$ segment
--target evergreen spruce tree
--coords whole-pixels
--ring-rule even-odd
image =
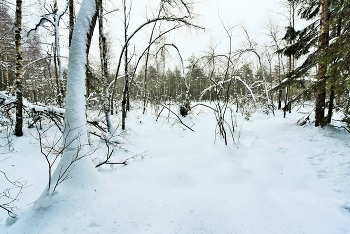
[[[349,11],[350,4],[348,1],[340,0],[323,0],[319,1],[315,0],[296,0],[300,3],[298,11],[298,16],[310,23],[300,31],[292,27],[287,27],[286,33],[284,39],[295,42],[279,51],[287,56],[293,53],[297,59],[305,56],[304,62],[287,74],[285,82],[274,88],[276,89],[298,83],[301,77],[309,76],[311,68],[317,67],[316,81],[312,85],[301,92],[293,99],[288,102],[292,102],[303,96],[311,93],[315,93],[315,126],[323,126],[328,123],[330,123],[335,99],[348,102],[349,99],[346,91],[349,84],[348,79],[348,66],[350,58],[347,52],[350,48],[349,29]],[[329,92],[328,113],[325,117],[326,99],[326,93]]]
[[[350,2],[343,0],[333,0],[332,2],[330,14],[330,36],[332,40],[329,46],[326,48],[325,53],[322,59],[328,61],[327,84],[327,88],[329,89],[330,95],[328,108],[327,121],[329,123],[331,122],[332,112],[335,104],[343,109],[347,115],[349,111],[349,97],[348,90],[350,82],[349,81],[349,71],[350,56],[348,52],[350,48],[350,31],[349,33],[350,22],[349,18],[350,14]],[[337,99],[337,103],[333,102]]]

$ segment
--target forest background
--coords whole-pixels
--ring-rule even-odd
[[[349,2],[341,0],[321,1],[288,0],[277,4],[278,10],[270,10],[263,21],[253,26],[246,26],[240,21],[232,23],[226,11],[215,10],[215,17],[200,15],[209,7],[201,7],[200,3],[180,0],[144,1],[121,1],[118,5],[110,2],[86,0],[81,2],[71,1],[47,1],[22,6],[22,0],[13,3],[2,0],[0,4],[1,18],[0,36],[1,76],[0,89],[1,129],[7,142],[0,148],[10,149],[12,132],[18,137],[23,136],[23,127],[37,128],[40,147],[44,146],[41,140],[45,125],[54,126],[63,134],[55,144],[41,150],[49,165],[49,183],[40,200],[54,195],[61,184],[83,182],[71,178],[75,171],[79,171],[91,175],[94,168],[106,164],[114,164],[109,161],[119,146],[128,124],[127,114],[134,108],[141,108],[143,114],[153,109],[158,119],[162,112],[166,110],[186,129],[194,131],[186,122],[186,118],[197,105],[213,111],[216,123],[215,134],[227,145],[236,140],[237,128],[234,115],[241,115],[248,120],[254,112],[260,111],[267,115],[273,115],[281,109],[285,118],[295,106],[312,105],[311,109],[297,122],[301,125],[311,123],[318,127],[331,126],[349,131],[349,24]],[[107,151],[106,159],[94,165],[85,157],[91,153],[90,139],[92,135],[105,142]],[[17,198],[5,192],[3,196],[11,201],[0,205],[12,218],[16,217],[11,205]],[[100,111],[97,118],[89,118],[88,111]],[[110,120],[113,115],[121,117],[117,124]],[[335,113],[342,118],[335,120],[331,117]],[[20,184],[7,180],[18,188],[22,188]],[[225,8],[235,8],[235,3],[231,3]],[[207,25],[215,25],[212,30]],[[125,160],[116,164],[126,164]],[[53,151],[55,156],[49,156]]]

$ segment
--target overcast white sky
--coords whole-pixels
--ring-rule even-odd
[[[189,40],[188,41],[192,42],[193,49],[197,51],[203,50],[210,45],[218,45],[218,48],[227,49],[228,45],[228,41],[222,23],[224,23],[226,27],[238,26],[233,31],[233,49],[237,49],[245,39],[241,26],[246,27],[250,35],[254,40],[264,42],[265,24],[270,16],[273,19],[282,18],[273,12],[281,9],[281,0],[204,0],[204,2],[196,4],[194,10],[199,14],[200,24],[208,28],[206,35],[200,35]]]
[[[185,30],[170,34],[168,38],[170,43],[174,42],[180,49],[184,59],[188,58],[192,53],[198,54],[199,51],[208,51],[208,46],[216,46],[220,53],[228,49],[226,36],[224,32],[220,18],[226,26],[245,25],[251,37],[255,40],[263,43],[266,38],[264,40],[264,28],[269,16],[273,19],[280,19],[275,22],[284,26],[288,22],[281,22],[282,17],[274,12],[285,12],[288,10],[282,7],[283,0],[187,0],[186,2],[194,2],[193,7],[196,16],[194,23],[206,28],[205,32],[201,30]],[[122,17],[121,0],[112,0],[107,10],[119,8],[119,12],[108,15],[109,22],[105,24],[109,26],[108,30],[113,44],[115,57],[117,57],[120,51],[123,34],[122,23],[120,17]],[[151,7],[145,7],[151,5],[158,6],[159,0],[133,0],[132,17],[129,33],[130,33],[148,18],[152,18]],[[244,40],[244,34],[239,26],[233,32],[234,39],[233,49],[237,49]],[[133,42],[136,46],[141,48],[148,41],[147,36],[150,33],[143,29]],[[94,45],[90,48],[95,51],[91,57],[98,63],[98,46]],[[42,14],[36,10],[33,15],[29,14],[30,19],[34,20],[34,14]],[[58,0],[59,3],[64,4],[65,0]],[[64,22],[60,24],[64,27]],[[62,42],[65,40],[63,36]]]
[[[188,58],[192,53],[197,54],[202,51],[208,51],[209,46],[215,46],[220,53],[228,50],[228,42],[221,21],[227,26],[231,27],[237,25],[233,32],[233,49],[237,49],[245,39],[241,26],[244,25],[247,29],[251,37],[255,40],[262,43],[266,40],[265,31],[265,24],[270,16],[277,23],[283,25],[288,23],[280,20],[284,18],[273,12],[286,11],[283,7],[282,0],[194,0],[193,9],[195,17],[194,23],[205,27],[206,31],[200,30],[184,30],[180,32],[172,32],[168,37],[169,43],[175,43],[180,49],[184,59]],[[147,5],[157,5],[159,1],[151,0],[133,0],[133,16],[130,26],[130,33],[141,23],[145,22],[146,18],[152,18],[151,7],[144,7]],[[121,19],[113,22],[109,22],[111,37],[122,39]],[[150,33],[144,29],[133,42],[141,48],[148,41],[147,36]],[[117,40],[113,39],[114,47],[117,51],[121,43]],[[119,4],[114,3],[110,8],[122,8]],[[114,14],[118,17],[122,16],[121,11]],[[174,49],[172,55],[176,56]]]
[[[222,21],[227,26],[231,27],[237,25],[233,32],[233,49],[237,49],[245,39],[241,26],[244,25],[247,29],[251,37],[255,40],[262,43],[266,40],[265,31],[265,24],[270,16],[277,23],[283,25],[288,22],[281,22],[282,16],[273,12],[286,11],[287,9],[283,8],[282,0],[194,0],[193,9],[195,17],[194,23],[205,27],[206,31],[200,30],[184,30],[180,32],[173,32],[167,37],[170,43],[174,42],[180,49],[184,60],[193,53],[197,54],[202,51],[208,51],[209,46],[215,46],[219,52],[228,51],[228,41],[222,25]],[[158,4],[158,1],[152,0],[133,0],[133,12],[136,16],[132,19],[130,27],[130,32],[140,24],[140,22],[145,22],[147,11],[148,18],[152,18],[150,10],[144,6],[150,4]],[[148,32],[144,31],[135,40],[137,45],[146,43]],[[117,37],[122,38],[120,34],[122,31],[113,23],[111,23],[113,28],[112,33],[113,37]],[[114,39],[114,46],[120,47],[120,43]],[[121,18],[121,12],[117,13]],[[175,50],[172,55],[176,55]],[[117,5],[115,7],[121,7]]]

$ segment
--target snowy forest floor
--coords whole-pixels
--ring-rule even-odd
[[[5,172],[10,179],[15,180],[20,178],[27,182],[28,187],[24,188],[15,205],[20,208],[16,222],[12,224],[5,211],[0,210],[0,233],[22,234],[29,233],[193,233],[350,233],[350,134],[343,130],[330,127],[316,128],[311,124],[302,127],[295,124],[302,114],[295,111],[283,118],[283,112],[276,112],[276,116],[256,112],[247,120],[238,114],[235,141],[226,146],[217,135],[215,141],[215,118],[211,110],[198,107],[191,115],[181,119],[193,128],[193,132],[182,126],[173,118],[167,119],[167,112],[156,121],[156,116],[150,111],[143,116],[140,109],[135,109],[130,112],[127,121],[128,130],[123,136],[124,142],[112,158],[115,161],[122,161],[133,156],[126,166],[116,165],[104,165],[98,169],[101,179],[99,183],[93,183],[85,189],[72,189],[67,192],[59,190],[46,203],[34,204],[47,185],[48,171],[44,156],[40,152],[38,141],[32,135],[36,135],[36,128],[26,129],[24,137],[18,138],[12,136],[14,152],[0,155],[0,170]],[[104,158],[106,151],[101,140],[98,150],[91,157]],[[0,178],[0,189],[5,189],[7,185],[4,179]],[[5,144],[7,139],[1,134],[0,145]],[[52,140],[55,134],[53,129],[49,136]]]

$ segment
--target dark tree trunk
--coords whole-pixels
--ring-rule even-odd
[[[22,70],[23,66],[22,59],[22,40],[21,35],[22,13],[22,0],[16,0],[15,26],[15,34],[16,56],[16,96],[17,98],[16,113],[15,136],[23,136],[23,113],[22,109],[23,105],[22,88]]]
[[[122,105],[122,129],[125,130],[125,120],[127,116],[127,97],[129,90],[129,86],[128,67],[128,40],[127,42],[128,36],[127,34],[128,30],[128,15],[126,9],[126,0],[123,1],[124,13],[124,40],[126,44],[124,56],[124,68],[125,80],[125,84],[123,92]]]
[[[4,71],[2,66],[1,69],[1,77],[0,90],[4,90],[5,89],[5,85],[4,82],[5,84],[4,79]]]
[[[69,0],[69,46],[71,45],[72,33],[73,33],[74,25],[74,0]]]
[[[128,83],[130,83],[128,87],[126,95],[127,95],[126,100],[126,110],[129,111],[130,111],[130,88],[131,82]]]
[[[334,106],[335,92],[334,90],[335,88],[333,84],[331,87],[330,94],[330,96],[328,110],[327,119],[327,123],[331,123],[333,111]],[[336,32],[337,37],[341,37],[342,23],[343,16],[339,16],[338,18]],[[343,1],[341,1],[341,4],[343,4]]]
[[[8,91],[9,89],[9,81],[8,70],[7,57],[7,53],[5,53],[5,59],[4,57],[5,63],[5,89],[3,89]]]
[[[316,104],[315,115],[315,125],[316,127],[321,126],[323,125],[324,113],[325,106],[325,102],[326,94],[325,89],[326,88],[322,87],[318,89],[317,90]]]
[[[318,64],[317,78],[320,83],[319,87],[317,88],[316,97],[315,120],[315,127],[324,125],[324,118],[325,102],[326,94],[325,83],[324,81],[326,76],[327,68],[327,63],[321,60]],[[328,0],[322,0],[320,7],[320,22],[321,28],[320,26],[319,45],[319,50],[321,55],[323,54],[329,43],[329,25],[328,12],[329,14],[328,5]]]
[[[282,106],[281,107],[282,103],[282,89],[280,89],[278,95],[278,110],[280,110]]]
[[[288,107],[289,113],[291,113],[292,105],[292,103],[290,101]]]
[[[285,104],[283,108],[284,114],[284,118],[286,117],[286,113],[288,109],[289,103],[289,99],[288,101],[289,95],[289,86],[287,86],[286,89],[285,100]]]
[[[57,63],[57,56],[56,43],[53,43],[53,58],[54,66],[55,76],[57,88],[57,101],[59,106],[61,107],[62,105],[62,98],[61,100],[62,95],[60,86],[61,84],[59,78]]]
[[[328,111],[327,119],[327,123],[331,123],[332,115],[334,104],[334,96],[335,98],[334,86],[331,87],[330,97]]]

